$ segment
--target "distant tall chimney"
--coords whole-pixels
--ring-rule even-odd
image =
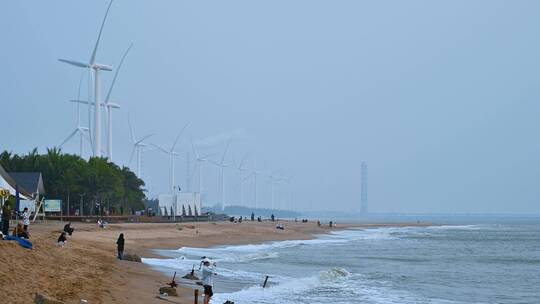
[[[361,164],[361,214],[367,214],[368,212],[368,205],[367,186],[367,180],[368,172],[367,163],[363,161]]]

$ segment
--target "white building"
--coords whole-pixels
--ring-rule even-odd
[[[176,213],[176,216],[199,216],[201,213],[201,200],[200,193],[193,192],[191,193],[179,193],[175,195],[165,194],[159,195],[159,206],[161,215],[166,216],[172,216]]]

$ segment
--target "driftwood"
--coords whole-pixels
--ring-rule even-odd
[[[137,254],[125,253],[123,256],[123,260],[135,262],[142,262],[141,259],[142,258],[138,255]]]

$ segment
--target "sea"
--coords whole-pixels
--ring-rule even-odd
[[[215,294],[211,303],[222,303],[229,300],[236,304],[247,303],[371,303],[439,303],[443,304],[466,303],[540,303],[540,218],[522,218],[517,218],[476,221],[441,221],[446,223],[425,227],[354,229],[336,231],[307,240],[292,240],[259,244],[202,248],[183,247],[176,250],[155,250],[165,258],[144,258],[143,262],[169,275],[176,271],[182,276],[194,267],[197,271],[201,256],[206,256],[216,261]],[[267,287],[261,287],[268,275]]]

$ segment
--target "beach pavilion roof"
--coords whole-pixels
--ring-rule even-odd
[[[5,189],[9,191],[12,196],[16,195],[16,190],[15,190],[17,183],[10,175],[10,174],[6,172],[2,166],[0,164],[0,188]],[[24,199],[31,199],[32,195],[21,185],[19,189],[20,196]]]
[[[44,186],[41,172],[9,172],[8,174],[13,178],[18,185],[26,190],[32,194],[37,193],[41,195],[45,194],[45,190]]]

